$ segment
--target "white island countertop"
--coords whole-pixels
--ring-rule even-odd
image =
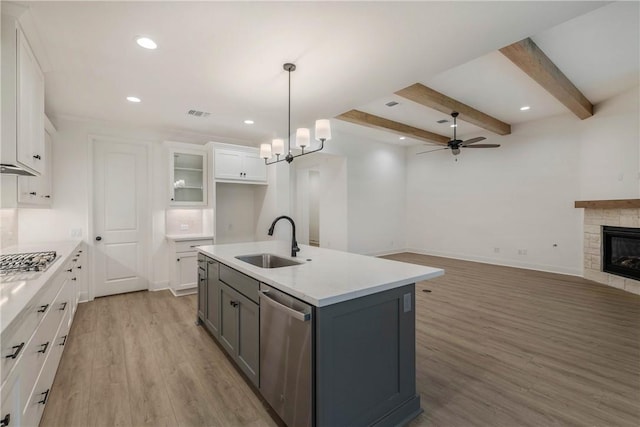
[[[43,272],[35,272],[11,274],[0,277],[0,331],[7,329],[29,303],[38,293],[57,273],[62,265],[69,260],[81,241],[71,241],[25,244],[9,247],[1,250],[2,254],[24,253],[46,251],[55,251],[57,256],[54,262]]]
[[[275,241],[241,243],[199,246],[198,251],[230,267],[317,307],[325,306],[357,298],[424,280],[435,278],[444,274],[443,269],[429,267],[340,251],[301,245],[296,258],[290,257],[291,249],[291,242]],[[236,256],[257,254],[270,253],[303,263],[299,265],[269,269],[258,267],[237,259]]]

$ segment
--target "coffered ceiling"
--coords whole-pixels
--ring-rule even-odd
[[[45,72],[47,114],[53,117],[74,117],[178,131],[191,135],[195,140],[215,140],[255,145],[286,134],[287,76],[281,64],[294,61],[298,68],[292,75],[292,128],[313,125],[313,119],[331,117],[355,109],[447,136],[449,125],[435,123],[447,115],[393,94],[398,90],[418,82],[512,125],[568,112],[566,108],[497,50],[529,36],[594,104],[638,84],[639,41],[638,3],[568,2],[91,2],[22,2],[28,8],[23,25]],[[390,143],[417,144],[419,139],[399,140],[397,135],[333,119],[334,129]],[[134,38],[144,34],[156,40],[159,49],[148,51],[136,46]],[[460,135],[487,135],[487,131],[465,122],[460,124]],[[212,113],[207,118],[194,118],[186,114],[191,108]],[[143,101],[133,105],[124,99],[133,94]],[[524,104],[532,106],[525,114],[518,109]],[[391,99],[399,103],[394,107],[384,106]],[[254,125],[244,125],[244,119],[253,119]]]

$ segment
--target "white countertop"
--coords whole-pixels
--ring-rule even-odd
[[[443,275],[443,269],[429,267],[339,251],[301,245],[296,258],[290,258],[291,242],[275,241],[243,243],[199,246],[198,251],[228,266],[315,306],[319,307],[353,299]],[[300,265],[269,269],[257,267],[235,258],[240,255],[260,254],[270,253],[304,263]]]
[[[201,240],[206,239],[213,239],[215,235],[209,234],[167,234],[166,237],[167,239],[175,241]]]
[[[38,293],[56,274],[72,255],[79,244],[80,240],[74,241],[54,242],[13,246],[2,250],[1,254],[23,253],[45,251],[56,251],[57,256],[55,261],[43,272],[18,273],[14,275],[0,276],[0,332],[4,331],[16,318],[20,313]]]

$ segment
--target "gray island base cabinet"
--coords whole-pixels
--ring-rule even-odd
[[[315,330],[315,388],[316,426],[393,426],[406,424],[421,413],[420,398],[416,393],[415,370],[415,285],[411,284],[398,288],[316,309]]]
[[[409,284],[392,289],[312,309],[312,389],[312,425],[318,427],[357,426],[398,426],[406,424],[421,413],[420,398],[416,393],[415,370],[415,285]],[[260,316],[259,281],[200,253],[199,257],[198,320],[228,353],[250,382],[260,390]]]

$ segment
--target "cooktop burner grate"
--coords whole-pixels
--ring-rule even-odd
[[[46,270],[57,257],[56,251],[45,251],[43,252],[21,253],[0,255],[0,275],[6,275],[14,273],[27,272],[41,272]]]

